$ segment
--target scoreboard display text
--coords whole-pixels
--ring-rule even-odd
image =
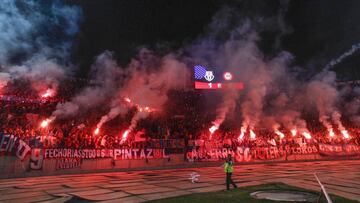
[[[194,76],[195,80],[194,85],[195,85],[195,89],[211,89],[215,90],[224,89],[243,89],[244,87],[243,83],[239,81],[239,78],[231,72],[227,71],[221,72],[208,69],[205,67],[200,65],[196,65],[195,67],[194,65]]]

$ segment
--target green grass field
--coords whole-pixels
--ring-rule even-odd
[[[268,190],[279,189],[288,190],[303,191],[312,193],[318,195],[319,192],[310,191],[290,186],[280,183],[273,183],[264,185],[248,187],[241,188],[228,191],[224,191],[208,193],[201,193],[182,196],[164,199],[152,201],[149,202],[154,203],[212,203],[235,203],[239,202],[244,203],[273,203],[276,201],[265,200],[261,200],[253,199],[250,195],[250,193],[260,190]],[[330,195],[333,202],[336,203],[358,203],[355,201],[349,200],[338,196]],[[320,203],[326,203],[325,197],[322,196]]]

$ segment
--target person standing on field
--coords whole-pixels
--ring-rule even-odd
[[[230,184],[232,184],[234,188],[237,188],[237,186],[233,180],[232,181],[233,166],[233,162],[231,154],[228,154],[228,156],[224,165],[224,170],[226,174],[226,186],[228,191],[230,188]]]

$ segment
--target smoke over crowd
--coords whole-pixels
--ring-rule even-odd
[[[246,138],[255,139],[262,136],[258,132],[262,129],[272,132],[282,140],[287,134],[312,139],[312,133],[317,130],[323,132],[323,136],[331,138],[351,139],[354,135],[349,134],[347,126],[360,126],[360,93],[359,88],[338,86],[336,74],[330,68],[358,49],[357,45],[338,59],[329,63],[322,71],[304,79],[303,74],[307,67],[296,67],[293,62],[295,56],[281,48],[280,37],[289,32],[283,20],[286,4],[283,4],[278,14],[272,19],[264,19],[259,16],[254,17],[242,16],[232,9],[224,8],[215,15],[205,34],[186,44],[178,50],[164,54],[158,54],[155,49],[141,48],[128,65],[119,65],[110,49],[106,50],[95,58],[84,84],[61,101],[57,101],[48,113],[43,113],[44,121],[39,126],[43,128],[54,123],[81,120],[81,128],[85,126],[91,129],[93,137],[103,133],[102,129],[109,123],[120,119],[123,123],[119,133],[123,140],[140,130],[139,121],[159,118],[170,121],[176,115],[169,113],[169,104],[176,102],[168,95],[172,92],[185,92],[185,94],[209,94],[206,98],[216,100],[215,108],[208,108],[207,100],[202,100],[199,108],[205,108],[212,112],[211,117],[202,123],[187,120],[195,126],[193,134],[200,133],[205,134],[209,140],[215,132],[223,133],[229,123],[236,123],[229,129],[235,134],[234,138],[240,141]],[[60,1],[49,2],[42,4],[37,1],[17,1],[5,0],[0,3],[0,43],[0,94],[11,95],[11,91],[16,87],[31,93],[35,99],[55,98],[78,69],[70,61],[71,49],[83,17],[81,8],[64,4]],[[238,75],[246,87],[242,90],[229,90],[219,91],[215,94],[192,90],[192,67],[197,64],[204,64],[222,70],[230,70]],[[280,31],[276,39],[277,52],[270,55],[264,54],[258,44],[262,41],[261,32],[276,25]],[[187,119],[190,112],[185,109],[183,116]],[[186,100],[179,96],[176,100]],[[96,121],[86,122],[87,118]],[[17,97],[27,97],[21,94]],[[20,80],[22,85],[17,86]]]
[[[73,6],[66,6],[57,1],[52,2],[26,1],[16,1],[6,0],[1,2],[0,7],[0,26],[2,31],[0,35],[0,43],[1,49],[0,54],[1,88],[8,82],[16,79],[29,81],[31,89],[35,90],[40,95],[46,92],[47,87],[55,89],[58,87],[60,81],[67,73],[72,74],[71,64],[68,60],[72,41],[72,39],[78,31],[78,24],[81,18],[81,9]]]

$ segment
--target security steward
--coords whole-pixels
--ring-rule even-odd
[[[228,154],[227,160],[226,161],[224,165],[224,170],[226,174],[226,186],[228,191],[230,188],[230,184],[232,184],[234,188],[237,188],[237,186],[233,180],[232,181],[233,166],[233,162],[231,154]]]

